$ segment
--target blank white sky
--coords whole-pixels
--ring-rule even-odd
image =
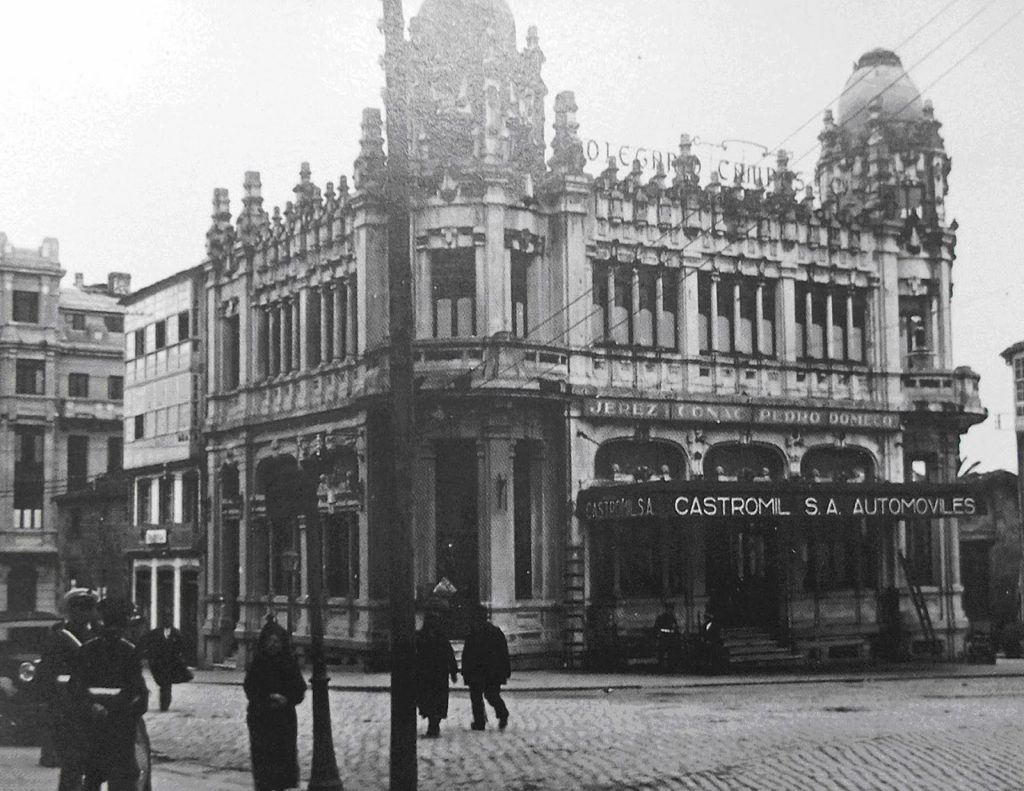
[[[290,200],[301,160],[309,161],[318,185],[352,173],[362,107],[380,106],[382,38],[378,31],[379,0],[254,0],[97,2],[23,2],[3,5],[0,52],[0,227],[18,247],[36,247],[45,235],[59,238],[63,267],[101,281],[108,271],[129,271],[137,288],[200,261],[203,255],[213,188],[228,187],[237,212],[244,170],[261,171],[267,208]],[[510,0],[521,48],[528,25],[538,25],[549,94],[549,143],[552,97],[560,90],[576,91],[582,137],[660,149],[674,148],[682,131],[710,140],[742,138],[775,148],[809,118],[815,119],[785,145],[804,172],[813,171],[821,111],[836,99],[860,54],[876,46],[897,47],[949,0],[715,0]],[[968,434],[961,455],[985,468],[1015,468],[1011,378],[998,352],[1024,336],[1024,314],[1016,308],[1024,289],[1022,263],[1009,232],[1017,229],[1024,156],[1024,112],[1017,85],[1024,68],[1024,19],[1015,0],[956,0],[933,22],[897,51],[918,87],[933,102],[953,164],[949,208],[960,224],[954,303],[955,358],[982,374],[982,396],[994,417]],[[992,31],[1006,28],[947,75],[942,74]],[[417,11],[420,0],[405,0],[407,19]]]

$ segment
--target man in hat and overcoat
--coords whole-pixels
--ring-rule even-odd
[[[491,705],[498,719],[499,729],[507,727],[509,712],[500,694],[501,685],[507,681],[511,674],[510,660],[506,638],[502,630],[487,619],[487,610],[481,606],[474,609],[472,624],[463,648],[462,661],[462,674],[470,692],[473,720],[470,727],[474,730],[485,730],[487,719],[484,701]]]
[[[40,764],[51,765],[54,760],[60,771],[58,791],[77,791],[81,788],[84,771],[83,723],[69,693],[70,677],[82,645],[94,636],[93,625],[98,597],[89,589],[77,587],[68,591],[64,597],[65,619],[55,624],[42,654],[36,683],[47,704],[47,721],[53,756],[49,756],[45,745],[40,760]]]

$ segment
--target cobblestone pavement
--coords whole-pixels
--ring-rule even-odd
[[[607,691],[528,687],[505,695],[512,714],[507,730],[470,731],[468,696],[463,688],[453,690],[449,719],[443,724],[441,740],[418,740],[420,790],[507,789],[514,791],[645,789],[747,789],[787,791],[845,789],[943,789],[1024,790],[1024,740],[1019,729],[1024,710],[1024,675],[977,677],[821,680],[786,683],[781,679],[690,685],[648,678]],[[154,791],[251,789],[243,691],[234,683],[194,683],[177,687],[171,712],[146,715],[154,754]],[[335,690],[330,693],[338,766],[347,789],[385,789],[388,775],[389,697],[378,691]],[[57,773],[34,766],[35,750],[0,748],[0,789],[53,789]],[[310,766],[310,703],[299,707],[301,766]]]
[[[1024,789],[1024,740],[1019,729],[1024,707],[1023,678],[967,678],[659,688],[577,692],[562,690],[510,693],[507,697],[512,714],[507,730],[470,731],[468,695],[460,689],[453,692],[449,719],[443,725],[441,740],[419,740],[420,789],[512,789],[516,791],[638,789],[781,789],[785,791],[835,789]],[[172,712],[147,715],[158,767],[187,766],[223,772],[224,784],[210,787],[234,788],[249,768],[243,690],[232,685],[192,684],[176,688]],[[331,705],[339,767],[347,789],[379,789],[387,787],[389,698],[380,692],[331,691]],[[301,766],[310,766],[310,707],[308,701],[299,709]]]

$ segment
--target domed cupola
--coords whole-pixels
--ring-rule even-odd
[[[537,180],[544,173],[544,98],[547,91],[540,74],[544,58],[535,28],[529,28],[525,50],[517,51],[515,20],[505,0],[425,0],[418,14],[410,22],[412,168],[422,181],[431,184],[443,179],[447,185],[482,175],[520,180],[528,175]]]
[[[835,118],[831,110],[825,112],[823,127],[819,136],[821,151],[816,170],[818,192],[825,210],[855,216],[861,221],[902,219],[916,226],[936,228],[945,220],[944,200],[948,187],[949,162],[930,100],[922,101],[920,93],[895,53],[884,49],[872,49],[858,60],[839,100]]]
[[[923,107],[919,91],[905,70],[899,57],[889,50],[877,48],[866,53],[858,60],[838,102],[836,122],[847,139],[856,139],[866,134],[868,128],[869,108],[877,97],[879,118],[884,122],[910,122],[924,120]]]

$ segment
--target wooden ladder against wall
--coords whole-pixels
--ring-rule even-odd
[[[910,564],[902,551],[898,551],[897,556],[907,582],[911,599],[916,611],[925,638],[928,642],[932,653],[938,654],[941,650],[920,585],[917,582]]]
[[[569,543],[566,548],[565,575],[565,642],[566,664],[568,668],[577,669],[583,665],[584,653],[585,609],[584,570],[583,546]]]

